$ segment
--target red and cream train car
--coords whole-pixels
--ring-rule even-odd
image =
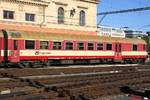
[[[17,31],[13,31],[1,30],[0,33],[0,60],[1,64],[18,64],[21,66],[27,67],[38,63],[42,64],[49,65],[53,63],[66,64],[88,63],[93,63],[112,62],[117,60],[119,61],[123,61],[128,63],[143,62],[145,61],[147,56],[147,52],[145,51],[145,47],[146,43],[143,40],[139,39],[120,38],[104,37],[94,35],[65,34],[48,33],[33,32]]]

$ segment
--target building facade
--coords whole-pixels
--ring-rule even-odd
[[[96,32],[96,21],[97,7],[98,0],[0,0],[0,28],[3,29],[8,29],[31,30],[36,30],[45,29],[42,31],[50,31],[48,30],[63,32],[61,31],[68,32],[77,32],[93,34]]]

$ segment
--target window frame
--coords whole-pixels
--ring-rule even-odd
[[[25,13],[25,21],[35,22],[35,17],[36,15],[32,13]],[[32,19],[33,17],[33,21]],[[28,16],[27,17],[27,15],[28,15]],[[33,16],[32,17],[32,15],[33,15]]]
[[[25,49],[30,50],[31,50],[35,49],[36,41],[34,40],[24,40],[25,45]],[[30,41],[34,42],[34,48],[26,48],[26,41]]]
[[[62,50],[62,46],[62,42],[57,41],[53,41],[52,50]],[[60,45],[60,49],[54,49],[54,42],[57,43],[61,43],[59,46],[57,44],[58,48]]]
[[[88,42],[87,45],[87,50],[93,51],[94,50],[94,42]],[[93,49],[89,49],[89,44],[92,44],[93,46],[92,47]]]
[[[104,49],[104,44],[99,42],[97,43],[96,44],[96,50],[103,51]],[[98,44],[101,44],[102,49],[98,49]]]
[[[83,42],[77,42],[76,45],[76,49],[79,50],[85,50],[85,43]],[[77,44],[81,44],[79,43],[83,43],[83,48],[83,49],[78,49],[81,47],[82,48],[82,47]],[[79,46],[79,48],[77,47]]]
[[[145,44],[143,44],[143,51],[146,51],[147,45]]]
[[[40,45],[40,49],[45,50],[49,49],[49,41],[39,41]],[[46,42],[47,44],[46,48],[41,48],[41,42]]]
[[[106,50],[108,51],[112,51],[113,47],[112,49],[112,43],[106,43]],[[109,45],[111,45],[111,49],[109,49]]]
[[[57,23],[60,24],[64,24],[65,14],[64,8],[63,7],[59,7],[57,13],[58,14],[57,17]]]
[[[18,40],[13,40],[13,50],[18,50]]]
[[[69,41],[65,42],[65,50],[74,50],[74,43],[72,41]],[[72,43],[72,49],[67,49],[67,43]]]
[[[9,19],[11,20],[15,19],[15,11],[7,10],[3,10],[3,19]],[[11,17],[12,17],[12,18],[11,19]]]
[[[84,10],[81,10],[79,14],[79,25],[81,26],[85,26],[86,22],[86,15]]]
[[[138,44],[132,44],[132,51],[138,51]],[[136,47],[136,48],[135,49],[135,47]]]

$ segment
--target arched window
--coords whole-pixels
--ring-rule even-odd
[[[64,9],[61,7],[59,7],[58,10],[58,24],[63,24],[64,22]]]
[[[85,12],[83,10],[81,11],[80,12],[79,24],[80,26],[84,26],[85,24]]]

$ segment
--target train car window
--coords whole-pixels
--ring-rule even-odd
[[[18,48],[17,40],[14,40],[14,50],[17,50]]]
[[[88,43],[88,48],[86,49],[90,50],[94,50],[94,44],[92,43]]]
[[[106,44],[106,50],[112,50],[112,44],[108,44],[110,43]]]
[[[80,43],[82,42],[78,43],[77,44],[77,50],[84,50],[84,43]]]
[[[115,52],[118,52],[118,44],[115,44]]]
[[[119,52],[123,51],[122,50],[122,46],[123,45],[119,44]]]
[[[73,43],[71,42],[66,42],[66,50],[73,50]]]
[[[35,47],[35,41],[31,40],[25,40],[25,49],[34,49]]]
[[[48,49],[48,41],[40,41],[40,49]]]
[[[143,47],[143,51],[147,50],[146,49],[146,45],[144,43]]]
[[[97,50],[103,50],[103,44],[101,43],[97,43]]]
[[[62,44],[61,42],[53,42],[53,50],[61,50]]]
[[[133,51],[137,51],[137,45],[135,44],[133,44],[133,49],[132,47]]]

